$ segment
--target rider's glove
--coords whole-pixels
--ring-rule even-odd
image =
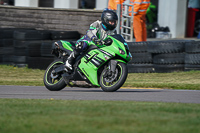
[[[104,45],[108,46],[112,44],[112,39],[109,38],[104,41]]]
[[[102,45],[102,41],[100,40],[96,37],[95,37],[91,40],[97,45]]]

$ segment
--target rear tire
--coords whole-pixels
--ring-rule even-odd
[[[44,80],[44,84],[47,89],[51,91],[59,91],[63,89],[64,87],[65,89],[66,84],[62,76],[60,75],[62,74],[53,75],[52,77],[52,71],[53,71],[55,66],[57,65],[64,64],[62,60],[60,59],[58,59],[54,61],[48,66],[44,75],[43,82]]]
[[[104,69],[101,74],[100,79],[100,85],[102,90],[106,92],[113,92],[117,90],[123,85],[126,80],[128,73],[127,65],[123,63],[118,63],[116,67],[116,69],[114,75],[112,73],[112,76],[108,77],[110,76],[106,76],[105,78],[106,71],[107,73],[108,68],[104,68]]]

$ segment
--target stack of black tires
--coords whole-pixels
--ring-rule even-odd
[[[153,62],[152,57],[152,53],[149,53],[148,50],[148,45],[151,43],[149,42],[130,42],[128,43],[130,51],[132,56],[132,60],[129,62],[128,67],[128,72],[131,73],[149,73],[154,72]]]
[[[185,56],[184,49],[185,41],[164,41],[162,42],[151,42],[148,46],[148,52],[152,54],[153,58],[154,70],[159,73],[166,72],[183,71],[184,71],[184,60]]]
[[[12,35],[14,31],[8,28],[2,28],[4,29],[0,29],[0,63],[3,64],[13,64],[14,51],[13,42],[13,35]]]
[[[65,40],[74,41],[80,38],[80,34],[76,31],[49,31],[45,30],[25,29],[15,29],[4,28],[0,29],[0,64],[9,64],[20,67],[28,66],[29,68],[42,69],[46,69],[49,64],[54,60],[54,57],[55,56],[51,55],[52,44],[56,41],[61,40]]]
[[[200,70],[200,41],[192,41],[194,42],[186,43],[185,48],[185,53],[186,51],[185,58],[185,71],[196,70]]]
[[[129,73],[149,73],[153,72],[160,73],[180,71],[196,70],[200,70],[200,42],[198,41],[186,40],[173,40],[169,41],[161,41],[141,42],[131,42],[127,43],[129,44],[130,51],[132,55],[132,60],[128,65]]]
[[[32,30],[16,30],[13,35],[14,39],[14,53],[15,55],[13,60],[15,65],[19,67],[20,66],[24,66],[28,65],[29,61],[29,56],[31,55],[29,51],[30,49],[29,44],[37,44],[42,42],[46,40],[50,40],[52,38],[50,38],[51,36],[50,31],[46,31]],[[40,51],[40,47],[38,47],[37,51]]]
[[[52,48],[52,47],[54,44],[54,42],[61,40],[71,41],[75,41],[80,38],[80,34],[76,31],[51,31],[51,40],[46,40],[35,42],[29,42],[28,53],[29,53],[28,62],[28,67],[30,68],[46,69],[51,62],[55,59],[54,55],[51,54]]]
[[[52,46],[55,42],[59,40],[74,41],[74,42],[80,38],[80,34],[76,31],[52,31],[44,30],[7,28],[0,28],[0,64],[9,64],[14,65],[20,67],[28,66],[29,68],[40,69],[46,69],[49,64],[54,60],[54,56],[51,53]],[[128,65],[128,73],[151,73],[155,72],[159,73],[168,72],[181,71],[200,70],[200,41],[184,40],[170,40],[166,41],[159,41],[137,42],[128,42],[129,48],[132,55],[132,59]]]

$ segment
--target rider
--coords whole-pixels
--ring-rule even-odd
[[[102,40],[105,40],[109,34],[110,35],[116,34],[116,30],[115,29],[117,25],[118,17],[116,13],[113,10],[105,9],[102,14],[101,17],[101,21],[98,20],[91,24],[89,29],[83,37],[76,42],[76,47],[69,56],[66,61],[65,64],[66,69],[71,70],[73,69],[73,65],[75,62],[76,57],[78,57],[82,51],[88,50],[87,49],[89,45],[89,42],[92,41],[97,45],[101,45],[102,44]]]

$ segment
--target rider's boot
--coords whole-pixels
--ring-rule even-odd
[[[76,47],[69,56],[65,64],[65,68],[68,70],[72,71],[73,70],[73,66],[75,62],[76,57],[78,57],[84,46],[85,45],[83,44],[88,45],[84,43],[85,42],[80,41],[78,43],[77,41]]]
[[[65,64],[65,68],[68,70],[72,71],[73,70],[73,66],[75,62],[76,57],[80,54],[74,50],[69,56],[66,61]]]

